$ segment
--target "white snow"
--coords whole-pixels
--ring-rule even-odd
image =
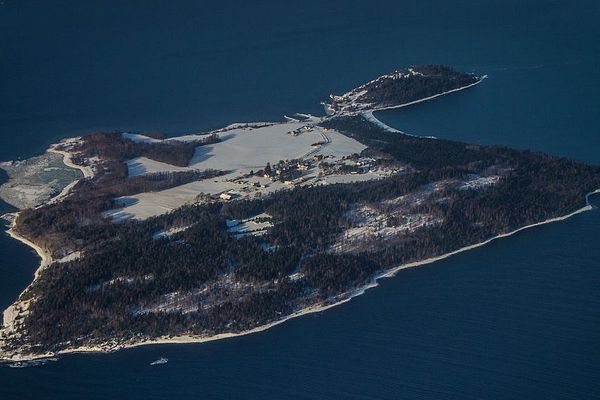
[[[233,171],[244,171],[257,170],[263,168],[267,162],[274,163],[280,160],[285,160],[301,158],[314,154],[330,155],[338,157],[355,153],[359,153],[367,147],[355,140],[332,130],[328,130],[316,127],[298,136],[289,135],[288,132],[306,125],[305,123],[289,122],[252,129],[246,128],[235,128],[220,134],[221,142],[198,147],[188,167],[178,167],[141,157],[127,161],[130,177],[146,173],[165,171],[179,171],[193,169],[211,169]],[[168,139],[182,141],[197,140],[204,135],[188,135]],[[325,140],[324,136],[329,138],[330,143],[316,150],[311,145]]]
[[[140,157],[131,159],[126,162],[128,169],[128,176],[131,177],[152,173],[161,172],[172,172],[187,171],[191,169],[187,167],[180,167],[165,163],[157,161],[144,157]]]
[[[352,226],[346,229],[338,239],[331,247],[331,251],[337,253],[343,253],[356,251],[366,244],[371,241],[384,240],[414,232],[420,229],[441,224],[443,220],[432,215],[409,211],[403,207],[392,207],[376,208],[366,204],[356,205],[344,216],[351,222]],[[398,205],[406,199],[399,198],[395,203]],[[393,205],[389,201],[380,204],[384,204]],[[394,216],[394,220],[389,218]]]
[[[490,176],[482,177],[476,175],[469,177],[472,179],[465,181],[458,187],[462,190],[477,190],[492,186],[498,183],[500,179],[500,176]]]
[[[289,135],[288,132],[306,125],[302,123],[284,123],[250,130],[236,129],[220,134],[222,142],[211,145],[198,147],[189,165],[201,169],[209,168],[223,170],[235,170],[258,169],[263,168],[268,161],[272,163],[282,160],[300,158],[311,149],[311,144],[320,140],[320,136],[316,130],[310,131],[298,136]]]
[[[63,263],[77,260],[78,259],[81,257],[81,253],[80,251],[76,251],[74,252],[69,254],[57,260],[56,261],[56,262]]]
[[[387,175],[383,175],[367,173],[365,174],[333,174],[322,177],[321,179],[324,183],[328,184],[345,183],[362,182],[371,180],[384,178]]]
[[[234,234],[238,238],[248,235],[259,236],[266,234],[269,228],[273,226],[270,214],[263,213],[250,218],[242,220],[227,220],[226,223],[228,232]]]
[[[161,140],[149,137],[144,135],[131,133],[124,132],[121,134],[124,139],[127,139],[137,143],[152,143],[161,142]]]
[[[216,195],[232,190],[245,197],[271,193],[276,190],[287,189],[293,186],[258,177],[242,178],[252,170],[257,171],[265,167],[267,163],[275,164],[280,160],[303,159],[317,154],[338,158],[361,152],[366,147],[360,143],[335,131],[317,127],[312,121],[279,123],[235,124],[218,132],[222,142],[198,147],[188,167],[179,167],[142,157],[127,161],[129,176],[134,176],[165,171],[178,171],[214,169],[228,172],[222,176],[193,182],[162,191],[134,195],[117,199],[124,207],[108,211],[106,215],[116,221],[130,218],[143,219],[165,213],[186,204],[195,202],[200,194]],[[168,139],[184,141],[196,140],[206,135],[187,135]],[[287,133],[308,124],[312,127],[296,137]],[[379,176],[360,177],[353,175],[351,180],[377,179]],[[253,183],[261,184],[259,188],[252,186]],[[316,143],[325,143],[318,146],[311,146]]]
[[[185,225],[187,226],[175,227],[166,230],[162,230],[155,233],[152,237],[155,240],[163,239],[164,238],[168,238],[176,234],[184,231],[190,228],[193,225]]]
[[[328,139],[330,143],[321,147],[314,153],[325,156],[342,157],[354,154],[360,154],[367,146],[364,145],[357,141],[334,130],[322,128],[322,132]]]

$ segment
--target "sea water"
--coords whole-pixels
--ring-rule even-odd
[[[458,69],[488,74],[490,78],[475,88],[412,107],[376,114],[386,123],[407,132],[479,143],[529,148],[596,164],[600,163],[600,71],[597,67],[600,50],[600,5],[594,1],[440,1],[338,2],[258,2],[26,1],[4,0],[0,5],[0,160],[36,155],[57,139],[99,129],[149,130],[177,134],[205,130],[238,121],[274,120],[295,112],[321,113],[319,102],[395,68],[426,63],[446,63]],[[322,399],[592,399],[600,394],[600,213],[597,209],[558,223],[538,227],[433,264],[404,271],[348,303],[321,313],[295,319],[262,333],[204,344],[147,346],[113,353],[62,356],[58,361],[27,368],[0,367],[0,399],[267,398]],[[4,309],[30,281],[38,261],[32,251],[4,235],[0,237],[0,304]],[[169,358],[167,365],[148,365],[161,357]]]

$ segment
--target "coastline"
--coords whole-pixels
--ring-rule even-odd
[[[401,108],[424,102],[452,93],[464,90],[475,86],[479,84],[483,81],[489,77],[486,73],[485,75],[481,76],[480,79],[473,83],[465,86],[454,89],[434,95],[399,105],[383,107],[376,107],[369,111],[374,112],[394,109]]]
[[[59,143],[51,145],[46,152],[50,152],[63,155],[63,163],[68,167],[80,170],[83,174],[83,178],[90,178],[94,176],[94,172],[93,172],[92,168],[86,166],[82,166],[75,164],[72,160],[73,154],[67,151],[61,150],[56,149],[56,146],[64,142],[75,141],[81,139],[80,137],[75,137],[71,138],[67,138],[60,141]]]
[[[404,264],[382,272],[374,276],[370,283],[322,302],[299,310],[279,320],[244,331],[237,333],[223,333],[211,336],[180,335],[171,337],[166,336],[129,343],[111,345],[111,344],[88,346],[83,346],[42,354],[15,354],[8,357],[4,356],[0,353],[0,362],[19,362],[36,360],[68,354],[81,353],[106,353],[148,345],[159,344],[179,344],[202,343],[218,340],[232,338],[261,332],[281,324],[287,321],[301,316],[324,311],[347,302],[363,294],[368,290],[378,286],[379,279],[393,277],[401,270],[429,264],[445,259],[457,254],[481,247],[493,241],[511,236],[524,230],[551,223],[562,221],[584,212],[592,210],[593,206],[589,202],[589,197],[600,192],[600,188],[585,195],[586,206],[568,214],[552,218],[536,223],[524,226],[509,232],[500,234],[479,243],[474,244],[437,256]],[[23,243],[31,245],[36,251],[40,248],[26,239],[21,238]],[[42,257],[43,249],[40,254]]]
[[[113,339],[97,345],[85,345],[42,354],[19,353],[7,354],[0,351],[0,362],[15,362],[28,361],[52,357],[63,354],[78,353],[100,352],[104,353],[141,346],[155,344],[170,344],[201,343],[247,335],[264,331],[294,318],[313,313],[320,312],[347,302],[353,298],[362,295],[369,289],[378,286],[379,279],[393,277],[401,270],[428,264],[483,246],[495,240],[513,235],[523,230],[550,223],[565,220],[575,215],[593,209],[588,199],[593,194],[600,193],[600,188],[585,195],[586,206],[568,214],[521,227],[510,232],[500,234],[478,243],[466,246],[441,255],[407,263],[375,274],[367,284],[317,303],[298,310],[278,320],[237,333],[222,333],[210,336],[192,335],[168,336],[139,340],[132,339],[128,342],[120,343]],[[52,257],[50,252],[15,232],[15,217],[6,233],[14,239],[34,249],[40,258],[40,265],[35,271],[33,281],[23,289],[15,301],[4,312],[4,325],[0,331],[9,332],[16,330],[16,321],[26,313],[30,300],[22,301],[21,297],[36,280],[44,268],[56,261]],[[82,179],[94,177],[94,170],[89,166],[81,166],[73,163],[73,154],[67,150],[57,150],[58,145],[80,140],[79,136],[62,140],[58,143],[50,146],[47,151],[63,155],[64,165],[82,171],[83,177],[72,182],[63,189],[61,193],[50,199],[49,203],[57,202],[69,194],[70,190]],[[405,107],[469,88],[479,84],[489,76],[485,75],[471,84],[407,103],[394,106],[375,108],[352,113],[362,115],[372,123],[391,132],[414,136],[391,127],[382,122],[374,116],[373,112]],[[223,129],[227,129],[237,124],[233,124]],[[18,212],[13,215],[18,217]]]
[[[51,145],[46,151],[58,154],[63,155],[63,163],[68,167],[79,170],[83,173],[83,178],[75,180],[69,184],[57,195],[48,200],[48,203],[54,203],[67,196],[70,191],[81,179],[90,178],[94,175],[93,170],[89,167],[80,166],[72,162],[73,155],[66,151],[56,149],[55,147],[62,142],[70,141],[79,139],[79,137],[67,138],[56,144]],[[26,238],[17,233],[15,229],[16,225],[16,219],[21,211],[19,211],[12,213],[14,217],[9,228],[6,232],[10,237],[32,248],[37,253],[41,260],[40,264],[34,273],[34,282],[43,268],[51,264],[55,261],[48,250],[44,249]]]
[[[374,115],[374,111],[366,111],[358,113],[370,122],[391,133],[396,133],[411,137],[431,139],[438,139],[434,136],[421,136],[412,134],[399,130],[388,125],[383,122]]]
[[[475,86],[479,84],[483,81],[488,78],[487,74],[482,76],[475,82],[471,84],[434,95],[409,102],[391,106],[382,107],[382,106],[351,112],[341,112],[338,115],[330,106],[330,104],[323,102],[320,103],[324,108],[326,115],[324,118],[339,115],[352,115],[354,114],[371,115],[375,112],[388,110],[401,108],[428,101],[452,93],[464,90]],[[401,133],[405,133],[394,128],[392,128],[384,124],[380,120],[380,123],[392,130]],[[374,115],[373,118],[378,119]]]
[[[394,106],[376,108],[366,111],[361,111],[356,114],[361,115],[370,122],[391,133],[397,133],[409,136],[431,139],[438,139],[434,136],[421,136],[410,134],[392,127],[383,122],[374,115],[375,112],[401,108],[431,100],[438,97],[470,88],[479,84],[484,80],[488,78],[488,74],[482,76],[479,80],[469,85],[444,92],[431,96],[410,102]]]
[[[16,217],[11,224],[10,228],[6,232],[10,237],[32,248],[37,254],[41,258],[40,264],[34,273],[34,279],[31,283],[37,279],[42,269],[43,269],[55,261],[48,250],[44,249],[33,242],[22,236],[17,233],[15,230]],[[18,215],[18,212],[13,215]]]
[[[15,323],[23,313],[26,313],[29,306],[30,300],[24,301],[20,298],[27,290],[38,278],[43,270],[57,260],[52,257],[51,252],[45,249],[21,235],[16,230],[16,220],[20,211],[7,214],[12,216],[12,220],[9,228],[5,231],[10,237],[33,249],[40,258],[40,262],[34,273],[34,278],[19,294],[15,301],[3,310],[2,321],[0,328],[0,332],[10,332],[15,330]],[[59,154],[63,156],[63,164],[68,167],[79,170],[83,173],[83,177],[74,181],[69,184],[57,195],[48,200],[48,204],[58,202],[68,195],[71,189],[82,179],[90,178],[94,175],[93,170],[89,167],[80,166],[72,162],[72,154],[66,151],[58,150],[54,147],[59,144],[53,144],[45,151]],[[48,357],[48,355],[26,358],[18,361],[25,361]],[[67,138],[58,143],[60,143],[71,140],[77,140],[80,138]],[[0,362],[4,360],[0,352]]]

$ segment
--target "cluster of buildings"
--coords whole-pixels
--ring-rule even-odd
[[[361,157],[357,155],[356,156],[348,157],[334,163],[325,162],[321,163],[321,168],[325,174],[364,174],[369,172],[377,166],[375,159],[368,157]]]
[[[219,198],[223,201],[235,200],[257,192],[271,191],[283,188],[282,184],[288,187],[301,186],[312,186],[327,184],[329,175],[333,176],[334,182],[352,181],[356,179],[363,180],[369,177],[357,178],[350,178],[350,175],[365,174],[373,173],[373,179],[392,175],[401,172],[403,168],[396,165],[383,166],[377,159],[369,157],[362,157],[357,154],[340,158],[330,155],[315,154],[309,158],[288,160],[281,160],[277,163],[272,165],[269,163],[256,173],[252,172],[231,180],[241,185],[238,191],[230,190],[220,193]],[[266,178],[269,182],[262,180]]]
[[[293,136],[298,136],[305,132],[308,132],[312,130],[313,129],[312,127],[308,125],[305,125],[289,132],[287,133]]]
[[[240,196],[239,194],[235,192],[230,190],[231,191],[224,192],[219,195],[219,197],[220,199],[225,201],[234,200],[237,198],[241,197]]]
[[[263,177],[275,182],[276,180],[283,181],[298,178],[304,171],[308,171],[312,166],[310,162],[306,160],[298,160],[282,161],[272,167],[268,163],[266,167],[265,166]]]

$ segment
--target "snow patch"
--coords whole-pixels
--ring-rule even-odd
[[[122,132],[121,135],[124,139],[130,140],[137,143],[157,143],[163,141],[158,139],[143,135],[125,132]]]
[[[253,217],[242,220],[227,220],[226,223],[228,232],[234,234],[237,239],[248,235],[257,236],[265,235],[273,225],[271,216],[265,213],[261,213]]]

